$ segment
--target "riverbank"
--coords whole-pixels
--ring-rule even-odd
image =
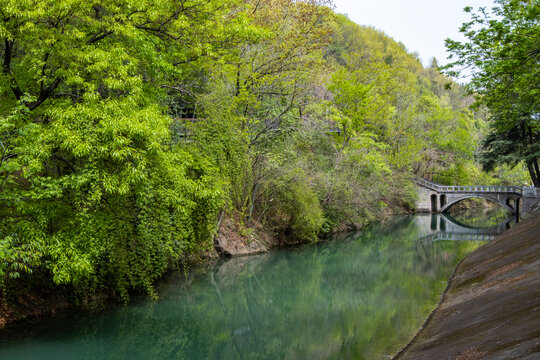
[[[450,359],[454,360],[499,359],[540,359],[540,214],[537,214],[504,233],[491,242],[468,255],[457,268],[439,305],[429,318],[424,326],[408,346],[393,358],[395,360],[417,360]]]
[[[277,233],[257,222],[243,223],[237,215],[224,214],[219,218],[218,230],[214,238],[213,247],[205,252],[187,257],[182,264],[188,268],[195,266],[208,265],[212,264],[224,257],[249,256],[267,252],[275,248],[297,246],[306,243],[292,237],[287,237],[285,233]],[[78,309],[83,311],[96,312],[103,310],[111,303],[119,302],[118,295],[105,291],[80,300],[65,289],[45,288],[37,290],[28,285],[28,290],[17,295],[8,300],[2,297],[0,292],[0,330],[11,324],[23,321],[34,321],[46,316],[65,313],[71,310]],[[344,224],[336,228],[336,231],[346,231],[358,230],[362,228],[361,224]],[[185,271],[182,269],[170,268],[169,272],[176,271]],[[384,214],[383,221],[389,218],[389,214]],[[156,285],[163,281],[164,276],[155,283]]]
[[[209,257],[228,256],[244,256],[253,255],[266,252],[276,248],[302,245],[307,243],[290,235],[284,228],[279,231],[276,231],[267,226],[264,226],[257,221],[252,221],[245,225],[238,215],[224,214],[220,219],[217,233],[214,238],[214,252]],[[331,234],[354,231],[358,231],[372,224],[361,224],[352,222],[336,225]],[[380,214],[379,222],[386,222],[391,216],[395,216],[400,213],[406,213],[406,209],[399,209],[400,211],[391,212],[390,210]],[[327,234],[321,237],[317,241],[321,241],[330,235]]]

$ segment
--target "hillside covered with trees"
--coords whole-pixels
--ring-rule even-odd
[[[489,112],[485,107],[469,108],[473,101],[464,88],[439,72],[436,60],[426,69],[415,55],[377,29],[360,26],[333,11],[329,0],[181,0],[53,1],[0,0],[0,16],[0,285],[5,298],[39,287],[57,287],[83,300],[99,292],[111,292],[126,300],[133,290],[154,295],[153,283],[168,270],[211,250],[219,219],[229,217],[250,235],[258,225],[277,236],[309,243],[337,229],[362,226],[386,214],[411,211],[414,200],[412,177],[427,177],[446,184],[527,184],[528,178],[519,159],[511,163],[514,173],[502,162],[491,162],[487,174],[479,168],[477,156],[488,129]]]

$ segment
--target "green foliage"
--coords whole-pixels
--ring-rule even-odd
[[[478,169],[475,159],[481,132],[486,131],[482,112],[468,110],[470,99],[463,96],[465,90],[440,73],[435,65],[425,70],[415,55],[380,31],[356,25],[343,16],[334,14],[327,0],[220,1],[216,0],[104,1],[94,4],[70,0],[37,2],[0,0],[0,57],[0,281],[10,289],[34,276],[83,295],[110,289],[126,299],[131,290],[153,293],[152,285],[169,267],[210,249],[220,211],[236,212],[246,227],[260,223],[296,240],[312,242],[322,233],[349,226],[360,227],[388,212],[409,210],[414,200],[410,176],[432,177],[448,184],[479,180],[507,182],[505,175],[487,176]],[[530,154],[532,142],[518,151]]]
[[[247,138],[247,133],[242,131],[239,125],[243,119],[237,118],[230,114],[216,114],[208,111],[208,115],[204,120],[191,125],[191,129],[192,133],[190,138],[193,142],[189,147],[193,153],[208,159],[217,170],[219,174],[215,174],[226,181],[227,197],[230,201],[229,207],[240,209],[244,206],[247,195],[246,184],[250,184],[252,175],[250,170],[251,162]]]
[[[540,171],[537,160],[540,156],[540,128],[538,117],[540,106],[538,80],[540,49],[540,27],[538,21],[540,14],[540,4],[538,0],[519,1],[515,0],[496,0],[496,5],[491,12],[482,7],[475,13],[470,6],[464,10],[471,14],[471,20],[463,25],[460,30],[469,41],[463,43],[447,39],[446,46],[458,59],[446,67],[451,75],[458,75],[462,67],[469,67],[473,69],[471,80],[467,86],[470,92],[476,93],[478,103],[487,106],[491,113],[489,134],[484,141],[483,165],[486,170],[492,170],[496,165],[503,164],[515,166],[523,161],[528,168],[534,186],[540,187]]]
[[[329,46],[328,61],[335,61],[337,69],[333,75],[329,90],[333,93],[335,105],[338,111],[336,122],[342,127],[346,144],[357,136],[369,136],[377,142],[387,167],[390,171],[411,172],[420,177],[429,177],[457,163],[472,162],[478,140],[477,117],[468,110],[463,89],[446,78],[434,68],[423,69],[413,55],[408,54],[403,47],[374,29],[359,27],[344,17],[339,17],[333,43]]]
[[[467,109],[469,103],[462,88],[438,72],[437,68],[423,69],[419,61],[400,45],[379,31],[358,26],[342,16],[331,17],[321,1],[308,5],[284,0],[255,5],[253,20],[265,27],[266,32],[257,42],[240,45],[229,63],[209,68],[208,88],[198,97],[197,107],[207,120],[194,126],[194,146],[214,160],[231,186],[232,211],[240,212],[247,224],[258,221],[271,225],[279,233],[287,232],[294,237],[309,240],[317,233],[345,225],[361,226],[394,208],[409,208],[414,200],[408,179],[411,175],[433,177],[452,183],[470,180],[466,169],[477,170],[474,157],[483,123],[481,118]],[[313,224],[291,225],[304,217],[310,207],[315,211]],[[322,211],[323,220],[319,221],[318,209]]]
[[[0,142],[1,148],[0,177],[0,235],[2,247],[0,274],[3,282],[37,272],[48,274],[55,284],[68,284],[78,291],[98,291],[102,288],[117,290],[125,299],[129,290],[144,290],[152,294],[152,283],[175,262],[188,255],[209,247],[217,213],[223,203],[224,187],[214,168],[204,157],[178,146],[171,146],[170,119],[159,104],[167,97],[166,89],[182,79],[182,63],[225,50],[233,37],[238,41],[246,38],[250,32],[244,15],[227,16],[237,6],[235,1],[105,1],[95,5],[83,2],[62,1],[30,3],[23,1],[0,2],[3,65],[0,86]]]
[[[323,212],[320,206],[317,196],[313,191],[313,187],[306,178],[304,174],[298,173],[296,174],[288,174],[293,178],[278,179],[270,184],[273,188],[268,190],[275,196],[276,205],[270,210],[272,215],[277,218],[282,218],[286,225],[285,232],[287,235],[303,241],[316,242],[324,220]]]

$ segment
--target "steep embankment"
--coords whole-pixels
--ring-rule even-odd
[[[540,214],[537,214],[466,257],[458,267],[440,304],[428,321],[426,325],[408,347],[393,359],[398,360],[413,359],[418,360],[449,359],[460,360],[471,359],[540,359]]]

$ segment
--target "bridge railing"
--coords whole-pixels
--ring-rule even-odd
[[[479,193],[477,192],[492,193],[512,193],[523,194],[523,188],[514,186],[449,186],[437,184],[427,180],[423,179],[416,179],[417,183],[426,187],[430,188],[439,192],[472,192]],[[539,193],[537,188],[533,188],[536,193]]]
[[[540,188],[532,187],[523,187],[523,195],[529,197],[540,197]]]
[[[415,179],[414,179],[417,183],[426,187],[431,188],[434,190],[439,191],[441,186],[440,185],[430,181],[421,178],[417,178]]]
[[[440,190],[438,191],[447,192],[483,192],[490,193],[494,192],[501,193],[513,193],[522,194],[522,188],[513,186],[439,186]]]

